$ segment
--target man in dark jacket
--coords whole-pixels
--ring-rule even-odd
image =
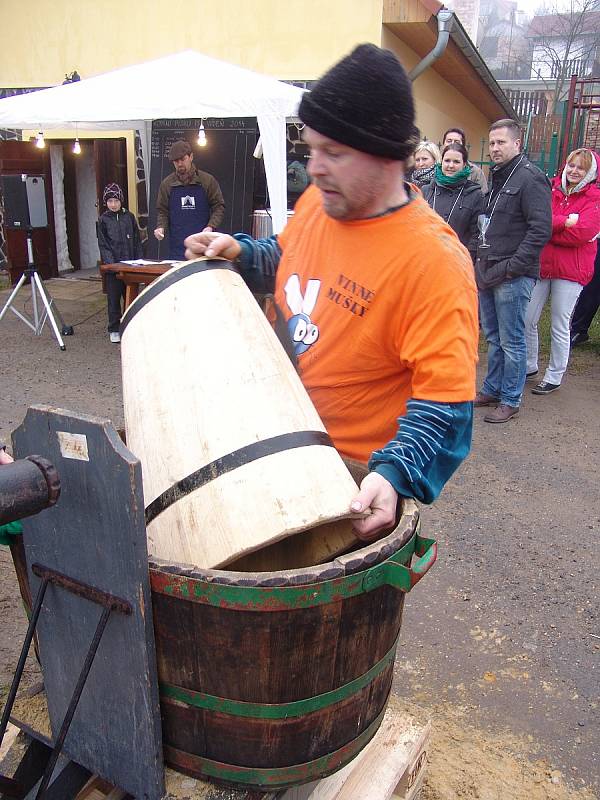
[[[167,234],[169,238],[169,259],[182,261],[185,257],[184,239],[192,234],[200,231],[211,232],[221,224],[224,216],[225,205],[220,187],[216,179],[208,173],[197,169],[193,162],[193,152],[190,143],[184,140],[176,140],[171,147],[168,157],[176,170],[166,177],[160,184],[157,199],[157,227],[154,231],[155,236],[160,242]]]
[[[488,343],[488,370],[481,391],[477,394],[474,405],[496,407],[483,418],[487,423],[504,423],[518,413],[526,377],[525,313],[535,281],[539,276],[539,259],[541,250],[551,236],[552,228],[550,184],[546,176],[521,153],[521,132],[514,120],[502,119],[491,126],[489,138],[489,152],[494,165],[490,173],[491,185],[484,202],[484,215],[480,219],[481,234],[476,261],[476,277],[479,290],[480,322]]]

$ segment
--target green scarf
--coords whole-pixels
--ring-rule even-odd
[[[435,164],[435,181],[442,186],[455,186],[464,180],[469,178],[472,169],[468,163],[463,169],[451,176],[447,176],[442,171],[441,164]]]

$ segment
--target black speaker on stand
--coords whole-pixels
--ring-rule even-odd
[[[19,279],[0,313],[0,322],[9,309],[25,323],[37,336],[41,335],[44,325],[48,320],[60,348],[63,352],[66,348],[61,336],[73,335],[73,326],[66,325],[54,301],[44,286],[34,263],[32,234],[34,228],[48,226],[47,216],[44,177],[39,175],[23,175],[1,176],[5,210],[5,227],[26,231],[27,243],[28,265]],[[13,306],[20,290],[29,279],[31,286],[31,296],[33,312],[32,319]],[[61,327],[59,332],[57,318]]]

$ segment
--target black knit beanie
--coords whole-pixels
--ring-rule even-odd
[[[124,195],[122,190],[117,183],[112,183],[107,185],[104,189],[103,194],[103,202],[105,206],[108,200],[112,198],[119,200],[122,204],[124,201]]]
[[[371,44],[364,44],[356,47],[352,53],[344,58],[323,75],[311,91],[304,94],[299,107],[299,116],[302,122],[324,136],[363,152],[395,160],[405,160],[413,151],[418,136],[414,123],[414,106],[410,81],[403,67],[393,53]]]

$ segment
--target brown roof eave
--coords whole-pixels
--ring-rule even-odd
[[[445,7],[443,3],[436,0],[420,0],[421,5],[431,12],[432,15],[437,15],[438,11]]]
[[[437,37],[437,23],[435,16],[443,6],[436,0],[419,0],[421,8],[426,11],[427,22],[424,21],[424,16],[416,14],[401,17],[391,15],[383,22],[392,32],[423,57],[434,48]],[[449,46],[451,42],[454,50],[458,50],[471,69],[484,84],[489,92],[490,102],[496,109],[489,115],[515,117],[515,111],[468,36],[458,18],[454,14]],[[444,53],[439,60],[432,64],[432,68],[442,77],[451,83],[452,77],[444,67]],[[475,97],[470,97],[471,101],[476,102]]]

